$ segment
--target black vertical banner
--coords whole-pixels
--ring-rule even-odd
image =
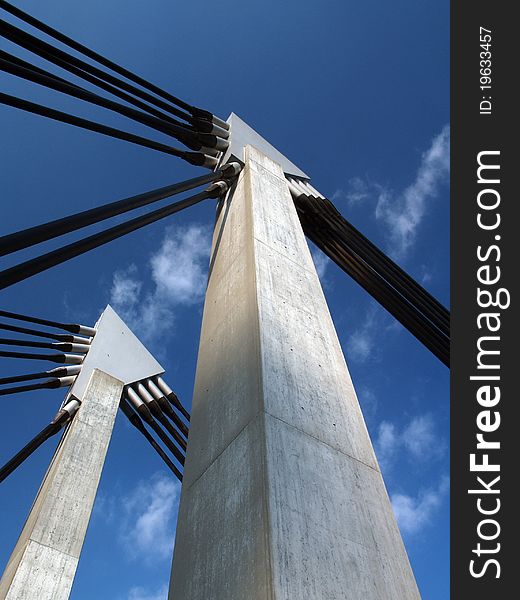
[[[519,508],[517,460],[520,454],[520,429],[516,426],[520,397],[515,379],[520,376],[520,353],[515,342],[520,333],[518,313],[520,267],[519,192],[512,187],[520,171],[519,153],[514,149],[519,132],[517,111],[513,107],[520,54],[518,45],[517,20],[513,15],[514,3],[502,1],[465,0],[451,3],[451,243],[452,261],[451,440],[451,598],[459,600],[495,600],[518,597],[517,581],[520,576],[516,535]]]

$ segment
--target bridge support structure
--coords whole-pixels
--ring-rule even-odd
[[[169,600],[288,600],[304,598],[310,600],[416,600],[420,597],[323,292],[280,164],[249,144],[240,158],[245,164],[237,183],[220,206],[214,234],[197,369],[189,441],[177,529]]]
[[[5,600],[67,600],[71,590],[95,498],[124,383],[99,370],[93,370],[80,409],[62,439],[44,479],[24,527],[0,582],[0,599]]]
[[[0,600],[67,600],[70,594],[87,530],[124,386],[160,374],[165,371],[109,305],[96,324],[95,334],[81,366],[81,370],[67,394],[64,405],[71,399],[81,404],[64,434],[53,457],[21,533],[0,581]]]

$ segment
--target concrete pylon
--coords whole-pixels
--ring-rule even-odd
[[[163,369],[111,307],[107,306],[96,325],[96,332],[80,371],[66,398],[76,398],[81,404],[54,455],[21,534],[0,581],[0,600],[68,600],[86,533],[124,385],[164,373]]]
[[[65,600],[69,597],[96,494],[101,473],[124,383],[95,369],[91,375],[81,407],[57,449],[21,534],[0,582],[0,599],[5,600]]]
[[[416,600],[420,597],[336,333],[281,166],[253,147],[247,145],[242,159],[245,165],[234,191],[222,203],[216,223],[197,368],[189,440],[175,544],[169,600]]]

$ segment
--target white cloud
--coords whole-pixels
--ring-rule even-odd
[[[438,438],[434,421],[430,414],[413,417],[400,431],[395,424],[387,421],[380,422],[378,433],[375,443],[375,448],[379,463],[383,471],[388,470],[395,460],[399,451],[406,451],[409,458],[415,462],[424,462],[428,460],[435,460],[443,455],[446,446],[444,440]]]
[[[127,600],[167,600],[168,592],[168,586],[164,584],[155,591],[150,591],[140,586],[131,588],[128,593]]]
[[[345,351],[349,360],[353,360],[359,363],[364,363],[368,361],[377,362],[381,359],[381,354],[380,349],[382,344],[387,338],[387,334],[394,334],[402,331],[402,324],[379,305],[375,300],[372,300],[365,313],[364,318],[360,319],[357,328],[353,329],[351,333],[346,335],[346,340]]]
[[[348,182],[346,191],[338,188],[331,198],[332,202],[346,200],[350,208],[351,207],[370,197],[372,191],[369,182],[358,177],[353,177]]]
[[[370,418],[374,416],[377,411],[378,407],[378,400],[376,395],[373,390],[365,385],[362,385],[358,390],[358,396],[363,412],[365,419],[369,420]]]
[[[448,182],[450,163],[450,128],[447,124],[433,139],[428,150],[424,152],[413,182],[398,194],[389,188],[367,178],[354,177],[349,180],[346,189],[337,189],[332,196],[332,201],[346,201],[350,209],[367,200],[376,200],[375,218],[386,227],[389,241],[388,251],[397,257],[403,259],[415,241],[418,229],[427,213],[429,200],[436,197],[442,184]]]
[[[379,330],[378,323],[378,318],[375,307],[371,307],[367,312],[364,320],[357,329],[354,330],[347,339],[346,351],[349,358],[361,363],[366,361],[373,356],[376,344],[376,335]]]
[[[389,466],[401,444],[400,436],[396,431],[395,425],[384,420],[380,425],[378,431],[378,436],[376,441],[375,448],[379,463],[382,470],[385,471]]]
[[[206,285],[206,277],[211,238],[208,228],[200,225],[193,225],[184,229],[169,229],[159,251],[153,255],[150,262],[152,269],[152,278],[156,286],[156,294],[164,294],[171,303],[189,305],[199,302],[203,297]]]
[[[420,269],[421,271],[420,280],[422,284],[426,284],[430,283],[433,279],[433,275],[426,265],[421,265]]]
[[[430,414],[425,415],[413,418],[403,432],[401,437],[403,443],[414,458],[423,459],[428,455],[432,453],[437,454],[440,447],[437,441],[433,419]]]
[[[180,491],[180,485],[172,479],[164,476],[154,475],[150,480],[140,482],[134,490],[120,501],[121,516],[120,531],[120,541],[130,557],[148,562],[169,559],[172,555],[175,527],[175,520]]]
[[[93,517],[102,519],[107,524],[113,525],[116,519],[118,505],[115,496],[109,494],[100,489],[96,497],[92,513]]]
[[[140,295],[142,283],[132,277],[137,273],[137,267],[132,263],[124,272],[120,271],[115,273],[113,279],[113,284],[111,292],[111,302],[125,310],[129,310],[134,307]]]
[[[325,280],[326,272],[327,268],[330,263],[330,259],[320,250],[313,244],[309,242],[309,246],[311,254],[317,274],[323,284]]]
[[[110,303],[135,333],[146,342],[160,337],[162,333],[171,329],[175,320],[175,308],[181,305],[192,305],[201,301],[204,293],[211,237],[208,227],[195,224],[185,228],[168,228],[160,247],[151,257],[149,263],[150,267],[151,289],[145,291],[145,283],[140,277],[136,266],[132,264],[125,269],[114,273],[110,295]]]
[[[402,193],[397,196],[387,189],[381,187],[376,208],[376,218],[388,226],[391,243],[391,251],[399,257],[404,256],[414,242],[419,227],[427,212],[427,201],[437,195],[440,185],[448,180],[450,162],[450,131],[449,126],[445,126],[439,134],[433,139],[429,149],[424,153],[414,181]]]
[[[415,497],[403,494],[393,494],[391,498],[394,513],[402,533],[411,535],[415,534],[431,523],[434,514],[441,504],[449,488],[449,481],[448,477],[444,477],[436,488],[422,491]]]

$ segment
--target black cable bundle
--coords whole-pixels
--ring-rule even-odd
[[[101,96],[4,51],[0,51],[0,70],[32,82],[108,109],[177,139],[194,152],[189,152],[111,127],[6,94],[0,94],[0,102],[19,109],[179,157],[194,165],[214,168],[217,164],[216,156],[228,147],[229,125],[210,112],[191,105],[151,83],[4,1],[0,1],[0,8],[94,61],[109,71],[81,59],[27,32],[0,18],[0,35],[15,44],[140,109],[136,109]],[[123,78],[113,75],[110,71],[115,72]]]
[[[295,203],[302,226],[307,237],[343,270],[351,276],[448,367],[450,358],[449,319],[449,312],[420,285],[354,227],[341,215],[330,201],[324,198],[301,193],[295,197]]]

